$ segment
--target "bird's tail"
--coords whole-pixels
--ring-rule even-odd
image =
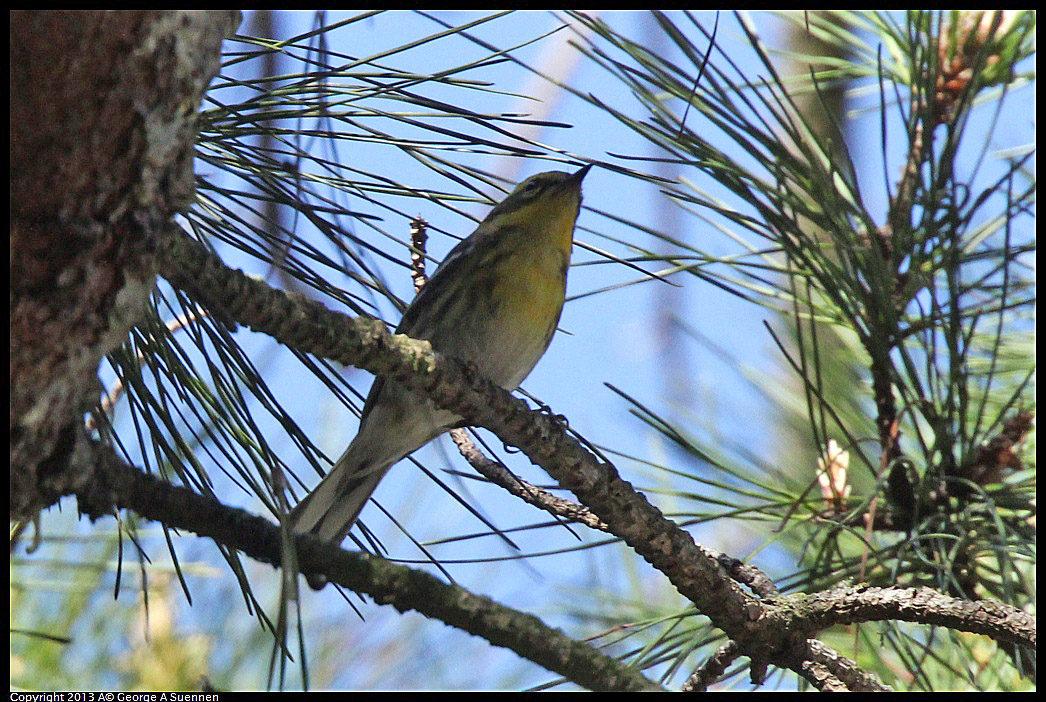
[[[390,466],[375,468],[360,463],[348,450],[311,493],[302,500],[291,512],[289,517],[292,530],[296,533],[311,533],[321,539],[337,544],[341,542],[351,529],[363,507]]]

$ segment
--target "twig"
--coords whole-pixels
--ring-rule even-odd
[[[735,643],[731,641],[722,646],[701,666],[688,678],[681,688],[681,692],[705,692],[709,686],[721,677],[727,668],[740,654]]]

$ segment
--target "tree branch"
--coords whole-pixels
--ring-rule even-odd
[[[923,591],[869,588],[831,591],[817,596],[772,596],[773,589],[762,584],[755,589],[769,598],[760,600],[737,586],[717,558],[695,543],[688,533],[664,516],[616,472],[615,466],[601,461],[565,432],[561,424],[544,412],[533,410],[459,361],[432,352],[430,344],[391,334],[379,320],[346,317],[314,302],[269,288],[266,284],[224,266],[219,259],[175,227],[159,238],[158,267],[169,281],[193,295],[214,314],[243,323],[292,347],[389,377],[476,425],[490,429],[503,441],[518,448],[578,498],[613,533],[669,578],[670,582],[735,643],[740,654],[751,658],[754,675],[760,678],[768,663],[788,668],[827,688],[857,683],[864,689],[882,688],[870,675],[852,673],[856,666],[806,636],[847,616],[892,617],[929,623],[932,607],[913,607],[913,603],[928,602]],[[952,616],[946,620],[964,629],[999,635],[1005,640],[1028,642],[1023,613],[1000,603],[974,604],[999,615],[975,630],[977,617]],[[320,572],[339,582],[352,571],[332,564],[339,548],[308,542],[301,554],[302,571]],[[951,613],[971,604],[934,593],[933,603]],[[837,605],[851,614],[835,614]],[[1005,622],[1020,623],[1007,629]]]
[[[848,624],[872,621],[897,620],[942,626],[956,630],[987,635],[997,641],[1014,643],[1030,647],[1036,646],[1036,630],[1034,617],[1014,607],[995,600],[969,601],[948,596],[930,588],[913,588],[856,586],[837,588],[806,597],[802,602],[799,618],[817,630],[838,624]]]
[[[362,553],[348,551],[309,536],[297,536],[293,544],[298,566],[304,572],[324,572],[331,581],[372,597],[379,604],[392,606],[401,612],[416,611],[508,649],[588,689],[631,691],[662,689],[633,668],[544,624],[539,618],[508,607],[456,585],[447,584],[432,575]],[[159,521],[173,528],[187,530],[238,550],[257,561],[284,568],[289,532],[265,519],[145,473],[129,465],[108,448],[95,444],[94,452],[98,465],[97,475],[104,477],[77,492],[80,509],[93,519],[111,515],[113,506],[130,509],[144,518]]]

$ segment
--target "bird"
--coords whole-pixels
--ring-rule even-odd
[[[433,350],[475,365],[479,372],[508,391],[515,390],[543,356],[556,330],[564,304],[573,233],[580,210],[582,181],[591,167],[591,163],[572,173],[558,171],[542,172],[523,181],[489,213],[472,234],[455,246],[406,309],[395,332],[430,342]],[[425,396],[408,390],[396,381],[379,376],[375,379],[366,398],[356,436],[322,481],[290,512],[289,521],[294,534],[308,534],[338,545],[348,534],[370,496],[393,465],[444,432],[461,424],[463,418],[435,406]]]

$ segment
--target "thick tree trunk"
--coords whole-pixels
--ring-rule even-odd
[[[221,42],[239,23],[238,12],[112,11],[21,11],[10,13],[11,142],[10,345],[11,517],[25,517],[90,481],[94,465],[84,447],[84,412],[99,399],[97,371],[103,356],[122,341],[145,308],[155,279],[147,256],[151,231],[190,204],[194,191],[193,160],[197,114],[203,92],[218,68]]]

